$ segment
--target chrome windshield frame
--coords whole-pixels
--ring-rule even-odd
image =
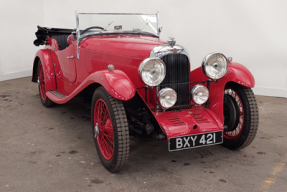
[[[161,30],[160,31],[159,24],[159,15],[158,11],[157,13],[81,13],[75,12],[76,18],[76,26],[77,44],[77,59],[81,58],[80,57],[80,54],[79,45],[81,41],[82,40],[89,36],[91,36],[91,34],[83,35],[81,38],[80,34],[79,21],[79,16],[80,14],[85,15],[89,15],[87,14],[94,15],[154,15],[156,16],[157,26],[157,34],[153,34],[146,32],[137,32],[125,31],[117,32],[113,31],[97,32],[92,33],[95,35],[101,35],[120,34],[126,34],[145,35],[151,35],[155,36],[159,38]]]
[[[77,12],[75,12],[76,16],[76,29],[77,43],[77,59],[79,59],[79,44],[80,40],[79,42],[80,38],[80,34],[79,23],[79,17]]]

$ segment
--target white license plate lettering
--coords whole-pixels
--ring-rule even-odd
[[[176,147],[177,149],[182,148],[183,144],[182,139],[180,138],[176,138]]]
[[[184,138],[185,143],[183,147],[190,147],[189,141],[190,137],[186,137],[186,139],[184,136],[183,140]]]
[[[207,134],[206,139],[207,137],[207,144],[211,144],[215,142],[213,141],[214,139],[212,138],[215,138],[215,135],[210,133],[211,134]]]
[[[205,139],[205,135],[202,135],[200,140],[199,143],[203,144],[204,146],[206,142]]]
[[[218,131],[216,132],[206,133],[194,135],[185,136],[181,137],[173,138],[169,139],[169,149],[170,151],[174,150],[178,150],[188,148],[198,147],[206,145],[210,145],[219,144],[223,142],[222,131]]]
[[[195,146],[195,143],[197,136],[190,136],[191,139],[193,143],[193,146]]]

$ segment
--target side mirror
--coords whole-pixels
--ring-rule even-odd
[[[71,33],[71,35],[69,35],[67,39],[67,42],[70,46],[74,41],[74,37]]]

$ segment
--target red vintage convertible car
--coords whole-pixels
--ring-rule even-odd
[[[233,150],[247,147],[253,140],[256,134],[258,125],[258,110],[256,100],[251,88],[255,85],[254,77],[247,68],[220,53],[212,53],[207,55],[199,68],[191,71],[188,51],[177,43],[172,37],[166,42],[159,38],[161,30],[159,26],[158,14],[121,14],[99,13],[76,13],[76,29],[67,29],[39,27],[36,33],[37,38],[34,42],[35,46],[46,45],[36,53],[33,68],[32,81],[38,83],[41,102],[46,107],[50,107],[55,104],[64,104],[78,95],[83,95],[91,101],[91,116],[94,141],[101,163],[111,172],[117,172],[127,163],[129,152],[129,139],[131,135],[138,138],[151,137],[167,141],[169,151],[219,144]]]

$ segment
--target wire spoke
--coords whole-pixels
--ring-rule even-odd
[[[104,133],[103,136],[105,136],[107,140],[109,140],[112,145],[113,145],[113,143],[114,137]]]
[[[104,138],[104,134],[103,136],[103,139],[102,139],[105,145],[105,150],[107,151],[111,151],[109,152],[113,151],[113,146],[112,148],[113,144],[111,147],[111,145],[108,141],[108,140]]]
[[[236,128],[233,131],[229,132],[224,132],[224,134],[225,138],[230,139],[234,139],[238,137],[242,131],[244,124],[244,109],[243,104],[239,95],[233,89],[229,88],[227,89],[225,89],[224,93],[228,95],[232,96],[236,103],[239,110],[239,121]]]
[[[101,153],[106,160],[110,160],[112,158],[114,150],[114,140],[112,122],[109,110],[104,100],[102,99],[98,99],[95,105],[95,110],[94,108],[95,114],[95,118],[97,122],[99,129],[99,134],[97,138],[97,140]]]

